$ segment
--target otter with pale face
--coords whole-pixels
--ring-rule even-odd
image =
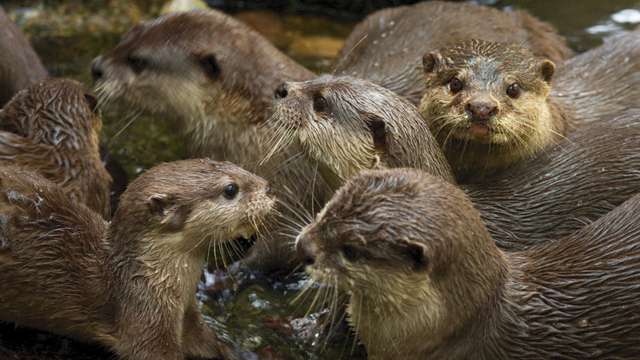
[[[99,139],[102,127],[102,122],[97,109],[97,100],[81,83],[67,79],[49,79],[33,85],[17,93],[0,112],[0,165],[14,165],[33,171],[63,187],[74,201],[80,201],[107,218],[111,217],[110,192],[112,180],[100,158]]]
[[[309,159],[318,163],[323,176],[335,188],[364,169],[375,167],[411,167],[423,169],[453,181],[450,168],[424,122],[410,103],[384,88],[367,81],[348,77],[335,77],[327,75],[310,81],[283,83],[275,92],[276,101],[273,116],[268,123],[273,131],[273,143],[286,148],[291,141],[302,148]]]
[[[441,52],[430,52],[423,57],[423,64],[426,81],[425,91],[420,104],[420,111],[458,174],[463,177],[468,176],[478,177],[507,167],[538,152],[545,147],[558,141],[566,133],[568,126],[567,119],[549,97],[555,66],[551,61],[535,58],[530,51],[519,45],[509,45],[478,40],[473,40],[448,48]]]
[[[0,168],[0,214],[2,219],[0,245],[0,320],[64,335],[106,346],[123,359],[142,360],[229,357],[234,356],[204,321],[195,295],[206,256],[212,250],[223,263],[228,249],[237,250],[257,231],[256,227],[270,214],[274,203],[265,180],[232,164],[200,159],[162,164],[150,169],[130,184],[110,224],[82,204],[72,201],[61,188],[33,174],[17,168]]]
[[[404,169],[368,171],[350,180],[339,190],[313,222],[300,233],[296,245],[313,279],[331,286],[335,284],[349,295],[348,320],[367,350],[370,359],[472,359],[561,358],[601,358],[636,359],[639,352],[640,323],[638,319],[640,288],[640,222],[637,217],[640,206],[640,196],[636,195],[606,216],[567,238],[520,252],[506,253],[498,249],[474,207],[465,194],[454,186],[420,171]]]
[[[316,180],[316,167],[300,158],[298,149],[287,149],[267,162],[263,160],[270,149],[263,123],[270,117],[274,90],[282,81],[312,79],[312,73],[283,54],[258,33],[242,23],[218,11],[209,10],[170,14],[138,25],[129,31],[115,48],[94,60],[92,71],[100,100],[105,104],[119,104],[132,111],[143,111],[163,119],[174,119],[188,139],[189,156],[208,156],[233,162],[269,180],[276,194],[283,202],[283,213],[309,213],[326,199],[322,182]],[[245,260],[249,264],[266,270],[291,267],[294,259],[287,242],[279,235],[286,232],[288,220],[273,219],[272,229]]]

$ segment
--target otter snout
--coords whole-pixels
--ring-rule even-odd
[[[312,243],[307,235],[306,229],[304,229],[298,236],[296,240],[296,250],[299,258],[305,266],[309,266],[314,264],[316,260]]]
[[[102,56],[98,56],[92,61],[91,66],[91,73],[94,83],[102,78],[104,73]]]
[[[486,123],[487,122],[498,113],[498,105],[495,101],[488,99],[475,99],[468,102],[465,106],[465,110],[469,115],[472,122]]]

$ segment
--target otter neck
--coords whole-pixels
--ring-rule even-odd
[[[155,299],[164,299],[168,298],[185,300],[174,303],[186,304],[188,299],[194,296],[204,261],[205,257],[205,247],[192,248],[190,252],[184,249],[184,236],[182,232],[173,232],[167,233],[155,231],[150,231],[128,234],[122,231],[108,233],[108,240],[113,246],[113,254],[108,262],[116,275],[116,279],[112,287],[111,297],[118,303],[118,299],[122,297],[136,299],[142,294]],[[110,228],[119,225],[115,223]]]
[[[370,288],[365,291],[353,290],[348,309],[351,325],[365,345],[371,359],[393,359],[432,358],[436,359],[469,358],[483,346],[483,334],[490,330],[495,318],[500,317],[500,305],[505,286],[508,281],[509,265],[506,259],[486,233],[485,237],[491,242],[485,242],[486,247],[479,252],[477,248],[454,255],[460,259],[442,274],[413,274],[409,278],[393,279],[385,284],[384,292],[372,292]],[[478,316],[484,317],[487,321],[476,321]],[[402,344],[401,348],[396,348],[391,344]],[[487,354],[493,350],[486,348]]]

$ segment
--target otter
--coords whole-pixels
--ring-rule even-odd
[[[640,222],[637,217],[640,206],[640,195],[636,195],[602,218],[561,241],[539,245],[526,251],[509,253],[500,250],[484,226],[480,215],[463,191],[438,178],[414,169],[369,170],[349,180],[328,203],[317,218],[300,233],[296,245],[313,279],[331,286],[335,284],[349,294],[348,319],[366,348],[370,359],[441,359],[598,358],[635,359],[640,352],[640,325],[638,321],[640,286]]]
[[[561,65],[552,83],[551,97],[565,108],[570,109],[576,120],[574,123],[575,127],[588,126],[593,123],[605,122],[625,111],[640,104],[640,27],[634,31],[623,33],[607,38],[603,44],[595,48],[571,58]]]
[[[424,85],[421,61],[424,54],[461,41],[477,38],[489,41],[522,44],[531,50],[535,55],[547,58],[558,64],[573,55],[564,40],[552,26],[537,19],[523,11],[502,11],[489,7],[468,3],[458,3],[435,1],[428,1],[409,6],[402,6],[380,10],[370,15],[356,26],[345,42],[336,62],[335,74],[364,78],[387,88],[407,98],[415,105],[419,103],[424,92]]]
[[[536,243],[555,240],[572,233],[588,222],[595,220],[640,191],[640,142],[640,111],[636,106],[602,124],[592,124],[576,130],[563,140],[530,159],[521,162],[486,181],[461,185],[480,212],[498,246],[507,250],[525,249]],[[273,119],[269,121],[272,131],[283,143],[290,142],[297,143],[310,161],[320,163],[320,171],[335,190],[349,178],[367,169],[391,167],[414,167],[455,183],[450,168],[443,159],[443,154],[415,107],[391,91],[369,82],[348,77],[326,76],[312,81],[286,83],[287,95],[276,102]]]
[[[470,178],[477,179],[494,173],[535,154],[546,147],[560,140],[568,131],[571,124],[570,116],[553,98],[549,97],[555,64],[547,59],[538,59],[528,50],[520,45],[505,44],[473,39],[447,48],[439,52],[435,51],[424,54],[425,89],[419,109],[445,153],[458,178]]]
[[[18,92],[0,112],[0,165],[12,164],[35,172],[63,187],[73,200],[83,202],[107,219],[111,216],[110,191],[112,179],[101,161],[99,140],[102,124],[97,107],[97,99],[78,82],[67,79],[48,79],[30,86]]]
[[[128,32],[113,50],[95,59],[92,68],[98,95],[105,106],[123,104],[129,109],[143,110],[153,115],[175,119],[190,141],[189,156],[208,156],[233,162],[269,180],[282,204],[282,214],[295,213],[291,217],[310,212],[327,198],[324,186],[313,165],[301,160],[298,149],[289,149],[263,163],[271,148],[263,123],[270,117],[274,89],[284,80],[304,80],[313,78],[314,74],[284,55],[254,30],[221,12],[208,10],[170,14],[136,26]],[[251,266],[267,270],[286,269],[292,265],[290,248],[285,240],[277,239],[275,234],[287,232],[283,227],[289,227],[288,220],[274,220],[269,238],[259,243],[245,261]]]
[[[555,66],[550,60],[537,58],[524,47],[473,39],[441,50],[427,53],[423,59],[425,78],[425,92],[420,104],[420,112],[428,123],[461,181],[475,181],[496,173],[540,151],[558,141],[574,128],[608,120],[640,102],[640,61],[635,61],[640,55],[640,31],[611,39],[603,46],[566,61],[557,80],[553,81]],[[626,59],[618,66],[610,66],[620,59]]]
[[[208,247],[238,246],[256,231],[256,227],[270,212],[274,203],[265,180],[232,164],[201,159],[161,164],[147,171],[129,185],[110,224],[82,204],[71,201],[60,187],[21,168],[0,168],[0,212],[2,236],[0,243],[0,320],[102,344],[123,358],[144,360],[159,359],[183,359],[187,356],[209,358],[234,356],[216,335],[203,321],[195,295]]]
[[[0,58],[0,107],[10,100],[12,96],[20,90],[40,81],[48,77],[48,73],[41,62],[38,56],[31,46],[26,38],[13,22],[7,15],[1,5],[0,8],[0,44],[0,52],[2,55]]]

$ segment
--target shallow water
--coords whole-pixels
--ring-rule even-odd
[[[214,326],[245,351],[246,359],[317,359],[362,358],[361,349],[355,348],[345,329],[338,329],[340,336],[325,344],[318,336],[315,325],[320,314],[304,315],[309,302],[291,303],[300,290],[305,278],[297,275],[283,279],[262,277],[258,274],[237,274],[231,279],[220,273],[206,273],[199,295],[206,305],[204,310]],[[89,64],[93,58],[116,44],[121,34],[135,22],[158,14],[162,1],[93,0],[84,2],[44,1],[0,1],[30,37],[34,46],[52,75],[75,78],[90,85]],[[598,45],[605,37],[640,24],[640,0],[601,1],[535,0],[512,0],[498,1],[486,0],[478,2],[498,7],[523,8],[556,26],[576,51],[583,51]],[[237,17],[253,26],[281,49],[300,62],[317,72],[330,72],[332,61],[355,22],[316,15],[271,12],[267,10],[251,10],[234,13]],[[104,114],[104,141],[113,157],[120,162],[131,178],[158,162],[183,158],[185,153],[182,139],[176,135],[173,126],[162,119],[138,118],[128,127],[127,122],[132,119],[112,114]],[[108,358],[108,354],[96,353],[94,348],[77,344],[41,333],[17,332],[7,335],[3,328],[0,332],[0,342],[11,349],[42,355],[48,353],[72,359]],[[357,17],[357,14],[348,14],[340,19]]]

